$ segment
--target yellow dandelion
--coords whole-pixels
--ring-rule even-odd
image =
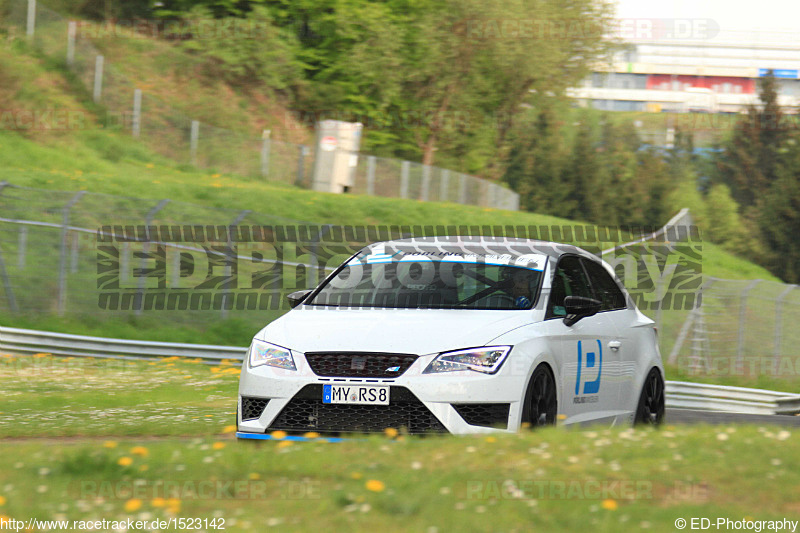
[[[278,449],[279,448],[285,448],[293,445],[292,441],[282,441],[277,444]]]
[[[306,438],[311,439],[315,439],[320,437],[320,434],[316,432],[308,432],[303,435]]]
[[[558,414],[557,417],[558,420],[566,420],[567,416],[564,414]]]
[[[166,501],[167,511],[173,514],[179,513],[181,508],[181,501],[176,498],[171,498]]]
[[[151,506],[152,506],[156,508],[161,508],[165,506],[166,505],[166,501],[164,498],[160,497],[155,497],[151,502]]]
[[[270,436],[274,439],[279,440],[284,439],[287,435],[286,431],[282,431],[278,430],[279,431],[273,431]]]
[[[366,489],[373,492],[381,492],[385,490],[385,485],[382,481],[376,480],[368,480],[365,484]]]
[[[250,473],[248,477],[251,480],[260,480],[261,478],[260,474],[256,473]]]
[[[149,450],[145,447],[141,446],[137,446],[132,448],[131,448],[130,452],[134,455],[145,457],[149,455]]]
[[[119,459],[117,463],[121,466],[129,466],[133,463],[133,459],[129,457],[125,456]]]
[[[350,475],[351,478],[357,480],[362,478],[363,476],[361,473],[357,472],[352,472]]]
[[[149,470],[149,466],[145,464],[146,465],[141,465],[138,470],[143,472]]]
[[[221,177],[221,174],[217,173],[211,175],[212,178],[217,178]]]
[[[0,496],[0,506],[2,506],[6,504],[7,500],[4,496]]]
[[[130,499],[125,503],[124,507],[125,511],[131,513],[139,510],[142,506],[142,501],[139,499]]]
[[[612,499],[606,499],[601,503],[602,508],[610,511],[614,511],[618,509],[618,504],[616,500]]]
[[[148,163],[144,166],[146,166],[146,168],[154,168],[155,165],[152,163]]]
[[[116,448],[118,445],[119,444],[115,441],[106,441],[103,443],[103,447],[110,449]]]
[[[212,445],[212,449],[215,450],[220,450],[224,448],[225,448],[226,444],[222,442],[214,442]]]
[[[0,525],[4,525],[9,523],[11,519],[9,516],[4,515],[0,514]]]
[[[222,433],[225,434],[234,433],[238,430],[236,425],[229,425],[224,427]]]
[[[396,438],[398,434],[398,430],[394,428],[389,427],[384,430],[385,435],[390,438]]]
[[[485,439],[485,441],[488,443],[493,443],[497,441],[496,437],[490,436]]]

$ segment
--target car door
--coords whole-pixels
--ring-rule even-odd
[[[635,329],[640,325],[635,310],[628,308],[627,301],[617,282],[610,273],[600,262],[587,258],[581,258],[586,270],[596,298],[602,302],[601,314],[605,315],[608,319],[616,333],[616,339],[610,350],[615,352],[615,368],[609,368],[609,377],[619,384],[619,408],[622,414],[630,414],[631,407],[638,398],[639,392],[636,388],[635,378],[637,367],[640,363],[636,340]]]
[[[610,378],[609,368],[617,368],[619,361],[617,353],[610,348],[617,339],[616,329],[605,312],[583,318],[569,327],[562,321],[566,314],[564,299],[568,296],[596,297],[580,258],[575,255],[563,255],[556,266],[545,317],[552,342],[556,347],[561,366],[561,384],[560,413],[566,416],[565,423],[569,424],[594,420],[614,420],[618,414],[619,394],[618,382]]]

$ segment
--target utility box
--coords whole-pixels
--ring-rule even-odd
[[[353,123],[331,120],[325,120],[317,123],[314,161],[312,180],[312,188],[316,191],[338,193],[346,193],[354,187],[363,125],[359,123]]]

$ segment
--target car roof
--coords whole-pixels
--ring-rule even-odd
[[[373,250],[379,247],[412,251],[435,251],[477,254],[496,254],[501,253],[516,256],[534,253],[542,254],[553,258],[557,258],[565,254],[574,254],[598,260],[596,256],[583,249],[573,245],[548,241],[513,238],[477,236],[434,236],[430,237],[418,237],[373,243],[364,248],[368,250]]]

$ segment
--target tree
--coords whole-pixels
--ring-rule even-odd
[[[759,80],[759,96],[761,107],[750,106],[746,114],[738,120],[734,132],[718,159],[717,168],[722,181],[729,186],[733,196],[744,210],[752,213],[758,209],[759,198],[763,197],[777,177],[780,149],[786,138],[786,131],[781,124],[782,117],[777,96],[777,83],[770,70],[766,77]]]
[[[800,283],[800,138],[794,134],[786,142],[781,165],[777,169],[777,177],[764,199],[763,208],[758,219],[766,248],[768,252],[765,261],[761,261],[775,274],[788,283]]]

